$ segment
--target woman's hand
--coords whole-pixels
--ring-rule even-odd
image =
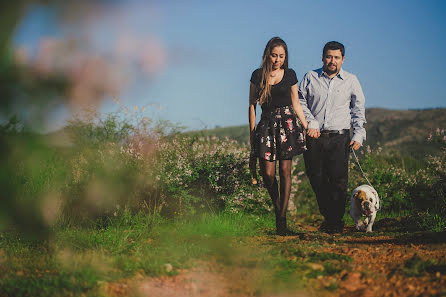
[[[317,138],[315,139],[319,138],[320,134],[320,133],[319,129],[311,129],[311,128],[307,130],[307,135],[313,138]]]

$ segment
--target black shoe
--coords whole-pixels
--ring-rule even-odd
[[[276,220],[276,233],[281,236],[287,236],[294,235],[294,232],[290,230],[287,228],[286,217],[278,217],[277,215]]]
[[[342,234],[343,232],[344,227],[344,223],[345,222],[342,221],[338,222],[331,224],[329,232],[329,234]]]
[[[288,229],[288,228],[284,229],[283,229],[279,231],[277,231],[277,235],[284,236],[295,236],[299,235],[299,234],[293,231]]]
[[[320,232],[329,233],[329,232],[331,229],[329,223],[327,221],[323,221],[321,225],[320,225],[318,229]]]
[[[329,234],[339,234],[343,232],[344,224],[344,222],[331,223],[331,222],[324,221],[319,228],[319,231],[322,232]]]
[[[276,227],[276,231],[278,234],[280,230],[284,229],[284,226],[286,229],[286,221],[284,222],[281,220],[284,218],[280,218],[276,213],[276,221],[275,219]]]
[[[276,231],[277,235],[284,236],[295,236],[299,235],[299,234],[287,228],[286,218],[282,218],[278,217],[276,220]]]

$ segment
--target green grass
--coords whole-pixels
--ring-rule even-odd
[[[327,243],[342,243],[342,238],[332,238],[318,232],[305,234],[312,239],[301,240],[297,237],[286,238],[274,236],[274,219],[272,215],[258,216],[240,213],[236,214],[223,213],[213,214],[203,214],[193,217],[164,218],[155,213],[149,214],[142,213],[132,214],[125,210],[112,217],[105,223],[88,226],[59,225],[52,230],[52,237],[46,242],[27,241],[11,232],[3,232],[0,236],[0,296],[105,296],[104,286],[109,283],[130,279],[139,274],[149,277],[177,274],[181,269],[189,269],[201,263],[210,263],[220,274],[241,275],[239,280],[243,285],[235,289],[241,294],[255,294],[259,295],[302,290],[324,278],[328,280],[321,290],[336,291],[339,286],[335,278],[343,272],[351,270],[352,258],[341,253],[327,251],[324,247]],[[399,269],[407,276],[419,276],[425,273],[444,272],[444,264],[415,258],[408,261]],[[174,268],[170,271],[165,270],[165,264],[169,264]]]
[[[163,266],[168,263],[175,269],[167,274],[175,274],[178,268],[190,267],[196,259],[208,260],[212,258],[226,259],[230,262],[231,254],[235,244],[240,245],[244,238],[259,234],[260,230],[271,227],[273,221],[268,217],[256,217],[238,214],[204,215],[198,218],[188,219],[164,219],[157,215],[138,214],[132,215],[126,211],[109,221],[108,226],[100,228],[95,226],[89,227],[60,226],[54,229],[54,237],[47,243],[26,242],[18,237],[5,233],[0,238],[0,249],[4,255],[0,267],[0,295],[19,296],[63,296],[67,292],[78,294],[85,293],[95,297],[101,281],[111,281],[129,277],[141,271],[148,276],[157,276],[165,273]]]
[[[100,296],[103,292],[103,284],[129,278],[139,274],[155,277],[162,275],[176,275],[179,269],[191,268],[200,261],[212,263],[224,271],[232,272],[239,270],[241,275],[247,275],[244,280],[247,289],[259,294],[305,288],[307,279],[336,274],[347,269],[351,259],[342,255],[320,251],[323,239],[313,242],[301,243],[298,238],[283,241],[274,235],[274,221],[272,215],[254,216],[246,214],[206,214],[192,218],[166,219],[154,214],[134,214],[124,211],[111,219],[106,226],[77,227],[73,226],[59,226],[54,229],[52,239],[45,243],[27,242],[9,233],[4,233],[0,238],[0,248],[2,257],[0,261],[0,296],[64,296],[69,295]],[[165,271],[164,264],[172,265],[173,271]],[[313,267],[311,263],[321,263],[321,268]],[[333,290],[337,287],[333,284]]]

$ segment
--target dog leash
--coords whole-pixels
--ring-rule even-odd
[[[356,155],[355,151],[352,146],[351,148],[350,146],[351,151],[352,151],[355,158],[356,162],[360,169],[363,175],[363,176],[367,181],[369,185],[373,188],[372,184],[371,184],[363,170]]]

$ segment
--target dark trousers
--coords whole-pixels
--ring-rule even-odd
[[[336,224],[341,223],[345,210],[347,194],[349,149],[350,137],[348,133],[344,134],[336,134],[322,135],[317,139],[311,137],[307,137],[307,146],[308,150],[304,153],[306,172],[316,196],[320,212],[328,223]]]

